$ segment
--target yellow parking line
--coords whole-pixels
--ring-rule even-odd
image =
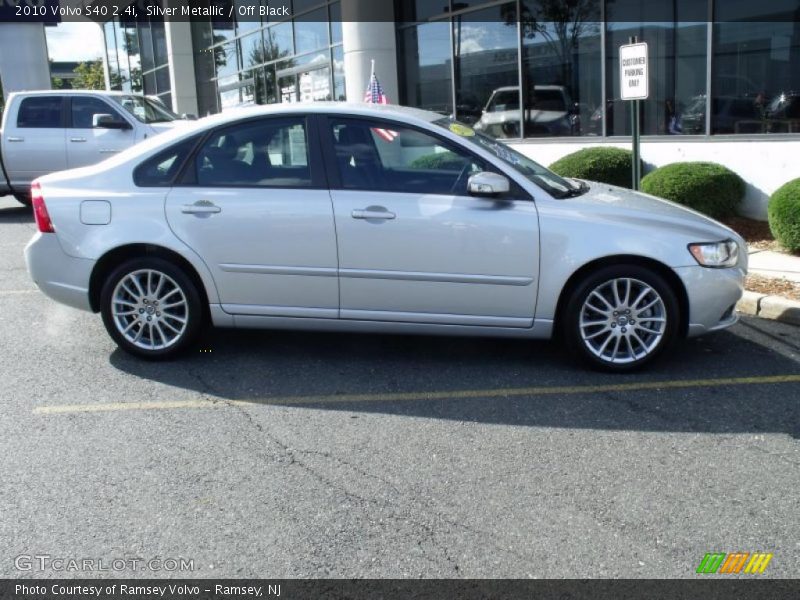
[[[688,380],[651,381],[611,384],[575,386],[551,386],[473,390],[447,390],[422,392],[360,394],[339,394],[308,396],[289,396],[248,400],[222,401],[206,400],[131,402],[41,406],[33,409],[33,414],[56,414],[192,408],[209,408],[218,406],[332,404],[371,402],[416,401],[550,395],[573,395],[609,392],[621,392],[676,389],[792,383],[800,383],[800,374],[786,375]]]

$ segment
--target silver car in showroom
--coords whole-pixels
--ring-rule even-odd
[[[676,204],[609,185],[561,178],[508,146],[441,115],[410,108],[364,104],[320,103],[255,107],[209,117],[140,144],[94,166],[47,175],[33,182],[32,196],[38,231],[25,249],[28,272],[44,294],[69,306],[100,313],[108,332],[121,348],[141,358],[170,358],[190,346],[205,323],[225,327],[548,338],[557,335],[575,354],[597,367],[621,372],[645,365],[678,338],[708,333],[733,325],[747,267],[744,241],[729,228]]]

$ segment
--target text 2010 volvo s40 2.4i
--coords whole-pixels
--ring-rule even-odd
[[[38,231],[25,249],[28,268],[35,283],[51,298],[74,307],[101,313],[106,329],[120,347],[142,358],[165,358],[187,348],[207,320],[220,327],[307,329],[335,331],[475,335],[546,338],[556,335],[590,364],[619,372],[647,364],[675,339],[725,328],[736,322],[735,304],[742,294],[747,256],[743,240],[730,229],[676,204],[609,185],[561,178],[507,146],[439,114],[401,107],[334,103],[252,108],[207,118],[142,143],[96,165],[41,177],[31,190]]]

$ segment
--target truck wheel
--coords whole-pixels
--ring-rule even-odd
[[[178,267],[165,259],[153,257],[132,259],[122,264],[113,271],[106,281],[101,292],[101,311],[104,324],[109,334],[122,349],[138,357],[151,360],[171,358],[183,351],[194,341],[202,325],[202,304],[200,295],[192,280]]]
[[[16,200],[22,204],[27,207],[31,207],[32,203],[32,198],[31,200],[30,192],[14,192],[13,196],[14,196]]]

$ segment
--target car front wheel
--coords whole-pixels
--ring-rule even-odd
[[[651,361],[672,343],[678,330],[679,310],[675,294],[662,276],[648,269],[635,265],[605,267],[588,276],[577,286],[569,300],[565,316],[565,336],[569,349],[593,366],[606,370],[619,372],[637,369]]]
[[[184,350],[192,343],[199,331],[201,323],[202,305],[197,288],[188,276],[174,264],[161,258],[143,258],[129,260],[115,269],[107,279],[101,293],[101,312],[106,329],[114,340],[123,350],[144,359],[160,359],[172,357]]]

